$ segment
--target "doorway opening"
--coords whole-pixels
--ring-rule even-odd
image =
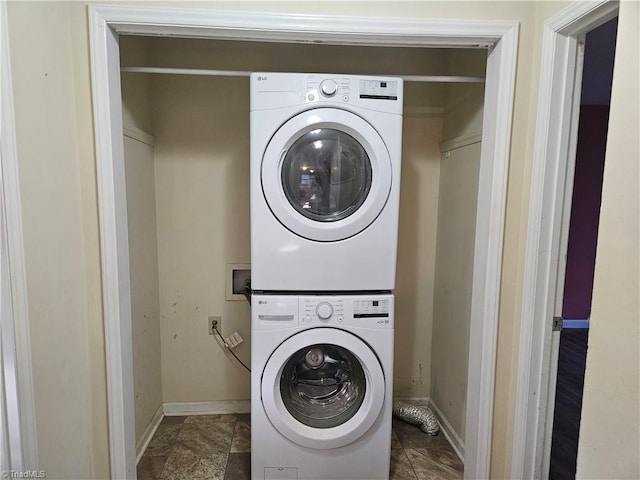
[[[549,479],[575,479],[578,441],[586,359],[600,207],[606,147],[617,25],[617,17],[586,33],[584,41],[584,58],[574,178],[567,251],[562,308],[562,323],[559,349]]]
[[[129,269],[128,229],[126,215],[126,195],[119,57],[119,38],[122,34],[230,39],[292,43],[326,43],[340,45],[488,48],[487,69],[478,187],[471,296],[469,336],[474,339],[469,346],[466,416],[465,423],[465,476],[469,478],[487,477],[489,473],[499,293],[504,225],[507,169],[509,154],[518,30],[516,22],[441,21],[382,19],[254,14],[248,19],[246,13],[158,8],[154,7],[132,9],[115,6],[90,7],[91,25],[91,50],[97,153],[108,383],[111,460],[112,476],[125,478],[135,475],[134,393],[131,348],[131,295]]]
[[[539,90],[529,211],[527,249],[525,260],[522,317],[521,321],[511,478],[547,478],[549,474],[558,355],[559,337],[555,328],[561,318],[567,242],[578,130],[580,88],[582,76],[582,53],[580,41],[584,39],[584,35],[618,16],[617,2],[602,1],[594,3],[573,3],[545,22],[543,33],[543,49]]]
[[[250,306],[245,302],[226,301],[221,275],[229,263],[249,263],[249,78],[241,75],[195,75],[175,72],[310,71],[349,74],[409,75],[430,81],[405,81],[399,239],[395,309],[400,322],[395,325],[394,393],[397,397],[419,399],[430,404],[443,426],[441,438],[431,441],[448,450],[446,436],[461,460],[465,454],[465,425],[474,253],[485,88],[483,83],[467,80],[484,78],[488,50],[289,44],[219,40],[127,36],[120,38],[121,82],[125,131],[124,142],[131,296],[135,415],[137,455],[144,468],[158,451],[155,440],[148,441],[161,408],[166,416],[188,416],[198,404],[199,413],[220,413],[221,401],[236,400],[243,413],[249,411],[249,376],[204,332],[209,315],[221,315],[223,335],[238,331],[247,341],[234,350],[246,364],[249,360]],[[246,451],[234,451],[226,468],[246,458]],[[158,433],[177,428],[174,418],[160,423]],[[412,432],[399,428],[400,443]],[[451,461],[460,464],[451,450]],[[393,452],[404,458],[402,449]]]

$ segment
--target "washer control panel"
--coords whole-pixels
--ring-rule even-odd
[[[300,324],[327,324],[368,326],[377,328],[393,326],[393,295],[354,295],[352,296],[305,296],[299,298],[299,318]]]
[[[393,329],[394,321],[394,296],[390,294],[354,295],[283,295],[253,294],[251,312],[253,328],[260,330],[268,330],[297,327],[312,327],[325,325],[359,327],[377,329]]]

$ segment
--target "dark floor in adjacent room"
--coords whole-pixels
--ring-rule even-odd
[[[588,335],[588,329],[566,329],[561,332],[554,417],[550,467],[549,476],[550,480],[575,480],[578,441],[580,425]]]
[[[138,480],[204,480],[248,480],[250,476],[250,414],[211,415],[172,417],[165,417],[154,435],[137,467]],[[462,479],[463,465],[442,433],[434,438],[425,434],[416,427],[394,419],[393,427],[390,480],[429,480]]]

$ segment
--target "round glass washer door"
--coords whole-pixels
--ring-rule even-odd
[[[293,442],[309,448],[324,449],[339,448],[357,440],[371,428],[381,412],[385,396],[385,379],[379,360],[369,346],[358,337],[343,330],[328,328],[316,328],[299,333],[284,341],[273,353],[266,363],[261,380],[261,393],[263,406],[270,421],[281,434]]]
[[[369,226],[377,217],[385,206],[391,189],[392,173],[390,157],[382,139],[375,129],[359,116],[343,110],[328,108],[319,108],[300,113],[289,120],[274,134],[265,151],[262,162],[261,177],[264,196],[273,214],[287,229],[304,238],[317,241],[337,241],[356,235]]]

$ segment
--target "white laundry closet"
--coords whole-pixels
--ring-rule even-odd
[[[131,283],[136,439],[140,444],[160,407],[187,412],[247,405],[250,397],[250,376],[208,333],[208,316],[220,314],[225,337],[237,330],[246,340],[233,351],[248,364],[250,351],[250,305],[244,300],[229,300],[226,293],[229,264],[250,264],[249,181],[249,77],[136,73],[121,73],[122,88]],[[431,399],[456,449],[464,446],[470,313],[484,83],[406,81],[405,88],[398,263],[396,282],[394,393],[396,397]],[[487,50],[341,46],[124,36],[120,37],[121,65],[131,67],[160,67],[238,71],[277,71],[355,74],[454,76],[484,77]]]

